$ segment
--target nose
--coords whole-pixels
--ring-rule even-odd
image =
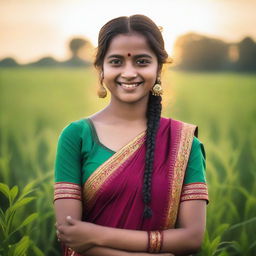
[[[138,76],[136,68],[134,68],[132,64],[128,64],[128,63],[124,66],[124,70],[123,68],[121,75],[121,78],[129,80],[131,80],[137,77]]]

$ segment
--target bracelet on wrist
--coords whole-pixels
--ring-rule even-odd
[[[163,242],[163,231],[147,231],[148,235],[148,252],[153,253],[159,253],[161,251]]]

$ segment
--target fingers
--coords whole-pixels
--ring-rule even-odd
[[[58,242],[65,242],[66,238],[65,240],[64,233],[62,233],[58,230],[56,230],[56,234]]]
[[[56,221],[55,223],[55,228],[57,228],[62,224],[58,224]]]
[[[59,237],[60,235],[59,231],[57,230],[56,229],[56,234],[58,242],[60,242],[61,241]]]
[[[58,229],[59,233],[63,233],[61,234],[65,233],[65,226],[64,225],[60,225],[59,227],[58,225],[57,231]]]
[[[58,228],[58,227],[67,223],[73,225],[76,223],[76,220],[74,219],[70,216],[66,216],[65,220],[67,220],[62,223],[55,222],[55,227]]]
[[[56,233],[57,239],[60,243],[60,241],[64,242],[63,239],[62,235],[64,235],[65,231],[65,227],[63,225],[59,225],[56,223],[55,225],[56,229]]]
[[[63,242],[67,245],[69,246],[70,240],[71,239],[67,238],[64,234],[59,234],[59,238],[58,239],[62,242]]]
[[[74,220],[71,216],[67,216],[66,219],[67,223],[70,225],[75,225],[76,220]]]
[[[67,239],[67,236],[70,230],[71,226],[75,225],[76,222],[77,221],[70,216],[67,216],[66,219],[66,224],[58,224],[57,222],[55,223],[56,231],[57,238],[59,242],[69,243],[70,241],[71,240]]]
[[[72,243],[72,239],[67,235],[67,233],[59,231],[58,229],[56,232],[58,240],[59,241],[60,241],[66,244],[66,245],[71,247]]]

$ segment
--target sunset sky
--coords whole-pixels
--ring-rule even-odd
[[[205,34],[214,37],[221,38],[228,42],[241,40],[245,36],[249,35],[256,40],[256,31],[255,27],[256,21],[256,0],[158,0],[154,1],[150,0],[78,0],[0,0],[0,59],[8,56],[16,58],[17,62],[24,63],[36,60],[41,57],[46,56],[52,56],[59,60],[62,60],[69,57],[69,53],[67,47],[67,43],[70,38],[74,36],[82,36],[88,38],[96,47],[97,41],[97,34],[102,25],[111,19],[119,16],[137,14],[145,14],[154,20],[158,25],[163,27],[163,34],[166,44],[167,49],[171,54],[174,41],[180,35],[191,31]]]

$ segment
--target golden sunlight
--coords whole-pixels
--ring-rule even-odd
[[[111,19],[119,16],[137,14],[145,14],[154,20],[158,25],[163,27],[163,34],[166,44],[167,51],[172,55],[174,42],[180,35],[191,32],[217,37],[227,40],[239,40],[246,35],[256,36],[256,30],[249,24],[255,24],[256,19],[252,12],[256,4],[250,1],[245,3],[241,0],[237,0],[232,2],[228,1],[210,0],[160,0],[156,1],[142,0],[132,0],[120,4],[119,0],[109,0],[107,1],[95,0],[54,1],[46,0],[44,4],[39,1],[27,1],[21,2],[17,0],[12,0],[1,3],[1,20],[0,25],[1,33],[0,42],[1,46],[0,53],[0,59],[9,56],[15,57],[18,61],[23,62],[30,61],[43,56],[50,55],[59,59],[64,59],[68,57],[69,53],[67,48],[67,44],[70,38],[77,36],[84,37],[90,40],[94,46],[96,46],[98,32],[102,25]],[[18,48],[16,42],[20,42]]]

